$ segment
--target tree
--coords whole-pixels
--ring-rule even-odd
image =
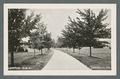
[[[38,28],[37,26],[38,24],[41,20],[42,16],[40,14],[34,15],[34,13],[29,14],[31,15],[26,16],[26,17],[23,21],[23,26],[21,26],[22,28],[22,33],[21,31],[22,38],[25,37],[26,37],[30,36],[31,32],[31,31],[39,29]]]
[[[110,32],[109,34],[108,29],[110,30],[108,27],[107,29],[108,23],[103,23],[103,21],[107,19],[107,14],[108,10],[104,10],[102,9],[100,10],[98,15],[96,15],[93,11],[89,9],[85,9],[84,11],[80,11],[79,8],[77,12],[81,17],[81,20],[78,16],[77,18],[77,22],[76,23],[81,26],[82,30],[81,31],[81,35],[83,36],[84,40],[83,39],[84,43],[84,46],[89,46],[90,48],[90,56],[92,56],[92,52],[91,47],[96,45],[97,43],[98,45],[98,40],[97,39],[106,37],[110,36]],[[82,27],[81,24],[80,23],[82,23]]]
[[[36,32],[32,32],[30,36],[30,41],[29,39],[31,48],[33,48],[34,50],[34,58],[35,56],[35,50],[37,48],[38,42],[38,38],[37,40],[39,33],[40,32],[38,32],[34,31]]]
[[[35,29],[35,25],[38,24],[36,23],[40,21],[40,15],[36,15],[34,18],[33,14],[32,14],[26,18],[26,13],[25,15],[26,9],[9,9],[8,12],[8,42],[9,42],[8,46],[9,46],[8,48],[11,55],[11,66],[14,66],[14,52],[17,52],[17,48],[21,45],[21,41],[23,37],[26,37],[30,35],[30,31],[34,29]]]
[[[90,56],[92,56],[92,52],[91,47],[95,46],[96,45],[102,44],[102,42],[100,42],[96,39],[102,38],[106,38],[109,37],[109,38],[111,37],[110,30],[112,29],[108,28],[107,29],[108,24],[103,22],[103,21],[107,19],[107,12],[109,11],[101,9],[99,12],[99,13],[97,16],[92,10],[88,9],[84,9],[84,11],[82,11],[78,9],[76,12],[80,15],[80,17],[76,17],[76,19],[71,19],[69,16],[69,22],[66,28],[66,30],[63,30],[63,35],[65,39],[65,41],[69,41],[68,42],[69,47],[71,45],[74,49],[74,47],[78,47],[79,49],[84,46],[86,46],[90,47]]]
[[[54,39],[51,39],[51,47],[55,48],[56,47],[56,43]]]
[[[44,37],[45,43],[45,47],[49,50],[52,45],[52,42],[51,33],[46,33]]]
[[[21,26],[23,25],[22,22],[25,18],[25,13],[24,15],[25,10],[23,9],[9,9],[8,12],[8,39],[9,45],[8,43],[9,48],[8,46],[9,51],[11,54],[11,66],[14,66],[14,53],[19,45],[20,45],[20,38],[21,40],[20,35],[22,29]]]
[[[61,37],[59,36],[57,40],[57,44],[56,42],[57,46],[57,47],[61,48],[62,47],[68,47],[64,44],[66,44],[64,41],[63,37]]]
[[[63,34],[64,41],[63,41],[66,46],[70,48],[72,47],[73,48],[73,52],[75,52],[74,48],[75,50],[75,48],[79,48],[79,50],[82,45],[82,41],[81,32],[80,34],[81,30],[77,24],[73,18],[73,20],[69,17],[68,16],[69,21],[68,19],[69,22],[65,29],[65,30],[62,31],[62,36]]]
[[[37,38],[37,42],[38,46],[37,44],[37,49],[41,50],[41,54],[43,54],[42,51],[43,48],[45,48],[45,38],[44,40],[45,37],[46,31],[47,33],[46,29],[46,25],[43,23],[39,23],[38,26],[37,33],[38,31],[39,35]]]
[[[52,41],[51,36],[51,34],[47,32],[46,27],[47,26],[43,23],[38,23],[37,28],[38,26],[37,30],[32,33],[31,32],[30,40],[33,47],[35,49],[41,50],[41,54],[43,54],[42,51],[43,48],[48,48],[48,50],[51,46]],[[35,55],[35,50],[34,53]]]

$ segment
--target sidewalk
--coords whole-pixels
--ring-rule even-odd
[[[58,50],[52,49],[54,53],[54,54],[47,64],[42,70],[92,70],[86,66],[76,59],[69,55],[63,52]]]

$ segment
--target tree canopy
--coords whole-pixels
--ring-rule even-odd
[[[64,40],[63,42],[67,44],[68,47],[76,48],[80,48],[81,47],[86,46],[90,47],[90,57],[91,55],[91,47],[95,47],[93,46],[101,44],[103,43],[97,40],[100,38],[110,38],[111,36],[110,31],[111,29],[107,27],[108,25],[108,23],[104,23],[104,22],[107,18],[107,14],[108,10],[101,9],[98,14],[98,15],[90,9],[84,9],[83,11],[78,9],[76,12],[76,13],[80,15],[74,19],[72,19],[69,15],[68,20],[69,18],[68,22],[69,21],[67,25],[66,24],[66,28],[62,31],[62,33]]]
[[[51,34],[47,32],[46,27],[47,26],[43,23],[38,23],[37,28],[37,30],[33,31],[35,32],[32,32],[30,36],[30,40],[32,48],[36,49],[41,50],[41,54],[42,52],[43,47],[44,48],[48,48],[49,49],[52,45],[52,41]]]
[[[14,66],[14,52],[17,52],[17,48],[22,44],[21,42],[22,38],[29,36],[32,30],[36,29],[36,27],[37,23],[41,20],[41,16],[39,15],[35,15],[35,17],[33,13],[30,15],[26,16],[26,10],[28,9],[8,9],[8,44],[9,42],[8,47],[9,51],[11,54],[11,66]]]

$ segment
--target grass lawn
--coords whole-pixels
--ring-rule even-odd
[[[43,52],[45,54],[42,54],[38,51],[36,51],[35,55],[36,54],[34,58],[34,53],[32,52],[22,52],[16,53],[14,54],[15,58],[14,56],[15,67],[10,67],[10,62],[11,64],[10,59],[10,53],[9,55],[8,59],[9,57],[8,63],[9,61],[9,70],[41,70],[47,63],[53,54],[52,50],[47,51],[47,50],[44,49]]]
[[[89,47],[83,47],[81,50],[75,49],[75,53],[74,54],[72,49],[62,48],[57,48],[57,49],[62,51],[72,56],[87,66],[93,70],[110,70],[111,68],[111,50],[107,48],[92,48],[92,57],[89,56]]]

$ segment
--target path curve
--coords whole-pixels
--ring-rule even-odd
[[[54,49],[52,49],[54,53],[52,57],[47,64],[42,70],[92,70],[86,66],[76,59],[69,55],[61,51]]]

